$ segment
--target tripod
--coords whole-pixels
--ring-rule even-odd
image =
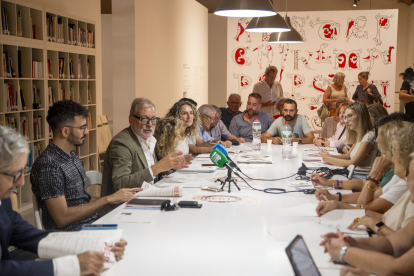
[[[224,180],[222,180],[218,178],[215,182],[220,182],[222,185],[221,189],[223,190],[224,187],[227,182],[229,183],[229,187],[228,192],[229,194],[231,191],[231,183],[232,183],[236,186],[239,191],[241,190],[238,186],[235,179],[232,178],[231,173],[232,175],[232,171],[228,166],[228,164],[226,164],[226,166],[228,170],[228,174],[226,179]]]

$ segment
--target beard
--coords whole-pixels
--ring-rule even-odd
[[[258,113],[258,111],[255,111],[251,109],[247,109],[247,112],[249,116],[257,115]]]
[[[291,121],[295,118],[296,114],[295,116],[285,115],[287,116],[283,116],[285,120],[286,121],[290,122]]]
[[[80,138],[76,137],[71,131],[71,133],[68,138],[68,141],[75,146],[82,146],[84,144],[86,136],[86,134]]]

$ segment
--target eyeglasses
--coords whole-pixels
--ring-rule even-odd
[[[350,114],[346,116],[344,114],[343,118],[345,122],[349,121],[355,114]]]
[[[160,119],[160,118],[157,117],[155,118],[139,117],[135,115],[131,115],[134,117],[140,120],[142,124],[146,125],[147,124],[148,124],[150,120],[152,124],[152,125],[156,125]]]
[[[22,170],[17,171],[14,175],[2,172],[2,174],[4,174],[5,175],[13,178],[13,182],[17,182],[24,173],[26,171],[27,167],[26,165]]]
[[[63,126],[65,127],[72,128],[76,128],[81,130],[81,131],[85,132],[86,129],[88,129],[88,126],[86,125],[78,127],[70,126]]]
[[[213,119],[216,121],[220,121],[222,117],[221,116],[218,118]]]
[[[216,119],[209,116],[206,114],[204,114],[206,117],[210,119],[210,121],[214,121]]]

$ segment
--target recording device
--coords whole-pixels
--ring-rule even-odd
[[[229,165],[229,161],[224,154],[220,151],[214,148],[210,155],[210,159],[214,164],[220,168],[226,167],[228,171],[227,179],[223,180],[222,181],[219,177],[216,181],[220,182],[222,185],[221,189],[223,189],[225,185],[228,181],[229,187],[228,192],[230,193],[231,192],[231,188],[230,187],[232,182],[235,185],[239,191],[241,190],[236,183],[236,181],[232,178],[231,173],[233,172],[237,175],[239,174]]]
[[[232,145],[240,145],[240,142],[234,139],[230,140],[228,140],[232,142]]]
[[[237,169],[237,170],[241,172],[241,170],[233,160],[228,156],[228,152],[226,148],[222,145],[220,144],[216,144],[213,148],[213,150],[217,150],[224,154],[224,156],[228,159],[229,163],[230,166]]]
[[[317,268],[317,267],[301,235],[297,235],[295,238],[288,246],[285,250],[296,276],[319,276],[321,275]]]
[[[91,224],[85,224],[82,226],[82,230],[111,230],[116,229],[118,228],[118,224],[95,224],[97,225]]]

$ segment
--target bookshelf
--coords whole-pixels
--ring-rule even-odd
[[[30,157],[33,161],[45,149],[53,137],[46,121],[48,107],[60,99],[70,99],[80,103],[90,111],[89,132],[83,146],[76,149],[86,171],[98,169],[97,128],[97,109],[95,60],[95,23],[84,19],[50,10],[45,7],[35,5],[17,0],[0,0],[1,14],[0,50],[2,54],[2,62],[0,66],[0,124],[4,125],[8,124],[27,137],[31,152]],[[34,223],[32,195],[29,169],[25,174],[25,185],[18,188],[18,201],[19,213],[32,224]]]

